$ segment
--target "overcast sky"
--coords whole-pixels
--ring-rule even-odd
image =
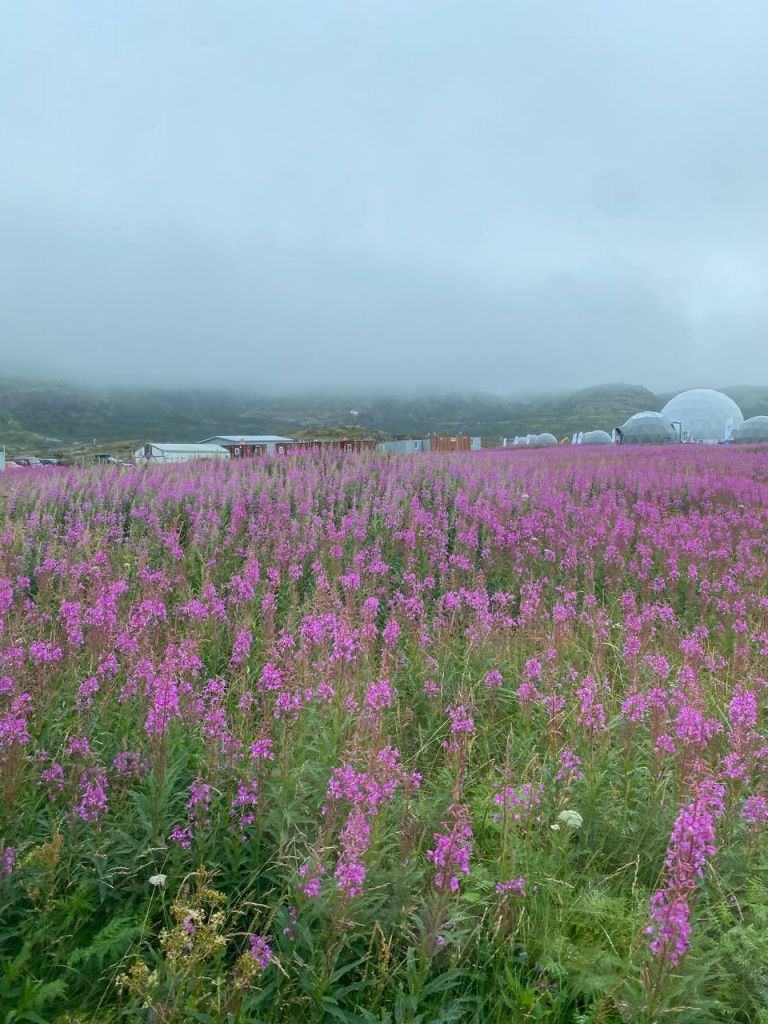
[[[3,366],[95,382],[212,384],[284,391],[297,387],[481,389],[499,392],[622,381],[658,388],[768,382],[768,2],[761,0],[52,0],[14,0],[4,6],[0,42],[0,352]]]

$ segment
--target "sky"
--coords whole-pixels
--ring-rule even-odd
[[[305,389],[537,391],[621,381],[656,389],[768,382],[768,4],[763,0],[134,0],[25,0],[4,6],[0,55],[0,372],[41,373],[83,383],[233,386],[282,393]]]

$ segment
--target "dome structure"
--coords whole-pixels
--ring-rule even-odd
[[[768,443],[768,416],[760,415],[746,419],[740,427],[733,432],[732,439],[735,443]]]
[[[556,446],[558,443],[556,437],[550,433],[546,432],[541,434],[533,436],[529,442],[532,447],[543,447]]]
[[[723,393],[709,389],[693,389],[679,394],[669,401],[662,410],[662,414],[673,424],[680,424],[681,440],[715,443],[728,439],[743,423],[743,416],[737,404]]]
[[[579,443],[586,445],[610,445],[612,442],[610,434],[602,430],[585,431],[581,436]]]
[[[674,442],[678,440],[677,432],[668,418],[661,413],[650,411],[645,411],[633,415],[620,428],[622,436],[620,441],[624,444],[658,444]]]

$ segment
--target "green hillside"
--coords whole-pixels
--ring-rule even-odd
[[[395,396],[305,395],[287,397],[259,396],[232,391],[191,389],[98,389],[48,382],[0,379],[0,441],[12,455],[30,451],[67,451],[82,445],[106,446],[129,439],[168,441],[197,441],[221,433],[275,433],[305,437],[352,432],[374,436],[418,436],[428,433],[468,433],[494,439],[549,430],[561,438],[583,429],[611,429],[634,413],[646,409],[658,410],[670,395],[658,395],[639,385],[609,384],[563,393],[505,397],[481,394],[399,397]],[[724,389],[741,405],[746,416],[768,412],[768,387],[738,386]]]

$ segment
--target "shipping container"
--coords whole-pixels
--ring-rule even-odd
[[[422,439],[410,439],[386,441],[379,444],[379,449],[384,452],[391,454],[405,454],[422,453],[430,451],[430,439],[424,438]]]
[[[229,451],[232,458],[251,458],[267,455],[285,454],[289,447],[297,443],[291,438],[275,435],[220,435],[205,440],[201,443],[221,445]]]
[[[430,451],[435,452],[470,451],[472,446],[472,438],[468,435],[438,435],[430,438]]]

